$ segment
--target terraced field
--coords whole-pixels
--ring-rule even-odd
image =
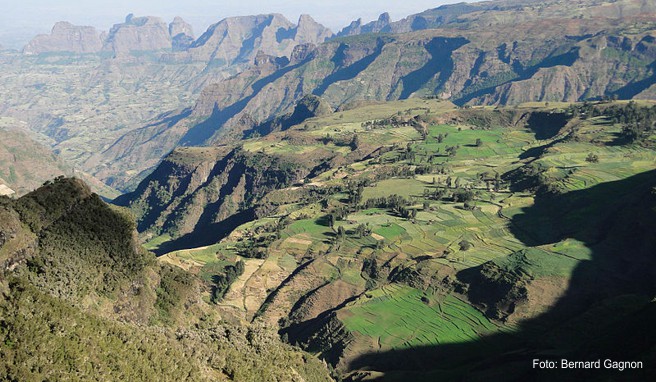
[[[470,341],[491,332],[497,331],[499,328],[481,313],[466,303],[453,296],[427,296],[424,292],[403,285],[390,285],[369,292],[353,304],[340,312],[341,319],[349,330],[356,334],[377,339],[380,348],[395,349]]]

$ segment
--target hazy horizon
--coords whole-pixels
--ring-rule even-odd
[[[197,38],[211,25],[227,17],[269,13],[281,13],[293,22],[297,21],[300,14],[309,14],[317,21],[336,33],[355,19],[362,18],[364,23],[377,19],[381,13],[388,12],[394,21],[401,19],[409,15],[445,4],[463,2],[456,0],[415,0],[408,2],[400,2],[393,0],[362,0],[358,1],[334,0],[330,2],[311,2],[296,0],[277,0],[265,2],[254,0],[242,0],[238,2],[218,2],[210,0],[189,0],[183,3],[176,1],[143,0],[138,2],[126,0],[100,0],[83,2],[79,0],[60,0],[56,2],[41,0],[26,0],[7,5],[0,15],[0,44],[6,48],[20,49],[32,38],[38,34],[49,34],[56,21],[68,21],[76,25],[91,25],[100,30],[108,30],[112,25],[123,22],[126,15],[132,13],[138,16],[159,16],[169,23],[176,16],[180,16],[193,26]]]

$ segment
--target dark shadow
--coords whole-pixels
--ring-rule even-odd
[[[460,107],[473,99],[492,93],[498,87],[511,82],[520,81],[528,79],[535,75],[540,69],[558,66],[571,66],[579,57],[579,47],[574,47],[567,52],[549,56],[535,65],[527,67],[522,66],[520,62],[516,60],[512,62],[512,75],[503,81],[496,82],[479,90],[465,94],[452,101]],[[505,47],[498,53],[500,54],[505,53]]]
[[[297,32],[297,28],[287,28],[289,29],[282,28],[278,28],[276,32],[276,42],[281,43],[285,40],[294,38]]]
[[[381,53],[388,40],[383,38],[378,38],[376,41],[376,47],[373,53],[361,59],[346,67],[340,67],[335,71],[326,77],[322,82],[313,92],[313,95],[322,96],[328,88],[328,87],[336,82],[350,80],[354,78],[368,67]],[[345,60],[349,47],[346,43],[341,43],[331,61],[338,66]]]
[[[248,209],[232,215],[228,218],[220,222],[200,225],[196,226],[193,232],[163,244],[153,251],[158,256],[173,251],[210,245],[217,243],[228,235],[237,227],[255,219],[256,215],[253,209]]]
[[[407,99],[431,80],[435,75],[439,73],[437,81],[436,89],[439,89],[448,78],[452,75],[454,64],[452,56],[452,52],[470,42],[466,38],[462,37],[453,38],[437,37],[428,42],[424,47],[431,57],[429,61],[421,68],[401,78],[403,89],[399,98],[402,99]]]
[[[570,237],[582,242],[593,252],[589,260],[577,260],[566,253],[543,252],[553,256],[566,256],[576,262],[566,293],[546,312],[534,318],[519,323],[516,332],[490,335],[471,342],[411,348],[365,354],[349,362],[350,369],[385,372],[385,376],[366,380],[387,381],[597,381],[648,381],[656,376],[656,303],[651,300],[656,292],[656,169],[618,181],[599,184],[587,189],[554,196],[539,196],[534,204],[510,219],[511,232],[528,247],[555,243]],[[486,306],[512,313],[513,304],[502,305],[500,299],[508,298],[509,292],[501,287],[510,281],[527,276],[519,272],[501,273],[498,278],[490,277],[491,262],[459,273],[458,280],[468,285],[467,297],[478,306]],[[601,369],[560,369],[561,358],[573,361],[602,361]],[[603,368],[604,359],[619,361],[643,361],[643,368],[620,370]],[[558,369],[533,368],[533,359],[557,361]],[[358,380],[358,372],[346,380]]]
[[[185,146],[194,146],[201,145],[211,138],[226,122],[243,110],[254,97],[267,85],[274,82],[293,70],[303,65],[313,57],[308,57],[307,59],[295,65],[288,66],[276,71],[272,74],[257,81],[251,86],[252,90],[251,95],[244,97],[237,102],[223,109],[219,109],[215,104],[213,112],[209,118],[189,129],[185,135],[180,139],[179,144]]]
[[[611,142],[606,143],[606,146],[623,146],[629,144],[633,142],[627,136],[620,133],[612,133],[613,139]]]
[[[559,143],[563,142],[567,138],[562,138],[553,141],[544,145],[530,148],[526,150],[519,155],[519,159],[528,159],[532,158],[535,159],[539,158],[546,153],[548,149],[554,146]]]
[[[616,95],[618,99],[631,99],[643,91],[647,89],[655,83],[656,83],[656,61],[654,61],[646,68],[653,73],[652,75],[639,81],[632,82],[613,92],[609,95]]]
[[[562,129],[568,123],[572,116],[566,113],[546,112],[532,112],[527,121],[527,126],[535,135],[535,139],[542,140],[550,139],[559,134]]]

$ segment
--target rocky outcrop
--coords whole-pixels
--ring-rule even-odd
[[[172,40],[172,47],[174,51],[181,51],[185,50],[190,47],[195,39],[193,29],[191,25],[186,22],[181,18],[176,16],[173,21],[169,25],[169,34]]]
[[[101,51],[103,44],[100,34],[94,27],[88,26],[77,26],[67,22],[63,21],[55,24],[50,35],[40,35],[31,40],[23,49],[23,53],[27,55],[33,55],[48,52],[92,53],[96,53]]]
[[[233,17],[227,18],[213,25],[189,47],[187,52],[169,56],[167,59],[180,62],[205,62],[212,66],[225,66],[245,64],[251,63],[259,53],[276,57],[290,57],[297,45],[309,43],[318,44],[323,42],[332,36],[332,32],[328,29],[317,23],[309,15],[301,15],[297,26],[292,23],[279,13],[253,16]]]
[[[145,17],[136,17],[131,14],[126,17],[125,23],[115,24],[111,29],[103,46],[103,50],[107,51],[111,51],[118,56],[126,55],[135,52],[170,50],[172,47],[172,42],[168,26],[161,18],[149,16]]]
[[[304,44],[308,43],[313,44],[318,44],[327,40],[333,36],[333,33],[329,29],[318,23],[309,15],[305,14],[302,14],[299,19],[295,31],[293,41],[298,44]]]
[[[361,18],[353,22],[348,26],[342,29],[337,35],[339,37],[356,35],[370,33],[375,33],[386,32],[390,30],[391,19],[389,13],[385,12],[386,13],[381,14],[378,19],[369,23],[362,25],[362,20]]]

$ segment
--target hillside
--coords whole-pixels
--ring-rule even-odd
[[[243,274],[234,278],[218,304],[221,314],[279,326],[283,337],[330,362],[345,379],[406,380],[410,374],[428,381],[440,377],[446,380],[496,378],[511,367],[517,380],[554,378],[554,374],[532,372],[529,360],[537,353],[554,358],[587,359],[593,357],[630,358],[650,364],[653,355],[654,331],[634,322],[653,316],[652,298],[656,290],[653,259],[654,197],[654,105],[619,102],[548,105],[534,103],[508,108],[457,108],[447,101],[414,99],[360,107],[310,119],[288,129],[221,148],[182,148],[175,151],[132,193],[116,201],[133,209],[148,246],[163,256],[159,259],[200,274],[238,256],[244,263]],[[635,328],[627,333],[617,329],[630,321]],[[649,368],[629,373],[634,377],[655,371]],[[612,309],[612,317],[593,319]],[[590,335],[572,336],[583,327]],[[633,120],[643,127],[633,133]]]
[[[97,379],[99,375],[109,380],[200,380],[269,381],[282,380],[329,381],[327,370],[316,360],[280,342],[275,334],[262,326],[220,323],[221,318],[199,297],[205,282],[175,267],[160,264],[135,241],[134,223],[128,212],[106,205],[80,181],[73,178],[59,178],[16,200],[0,197],[0,341],[0,375],[6,380]]]

